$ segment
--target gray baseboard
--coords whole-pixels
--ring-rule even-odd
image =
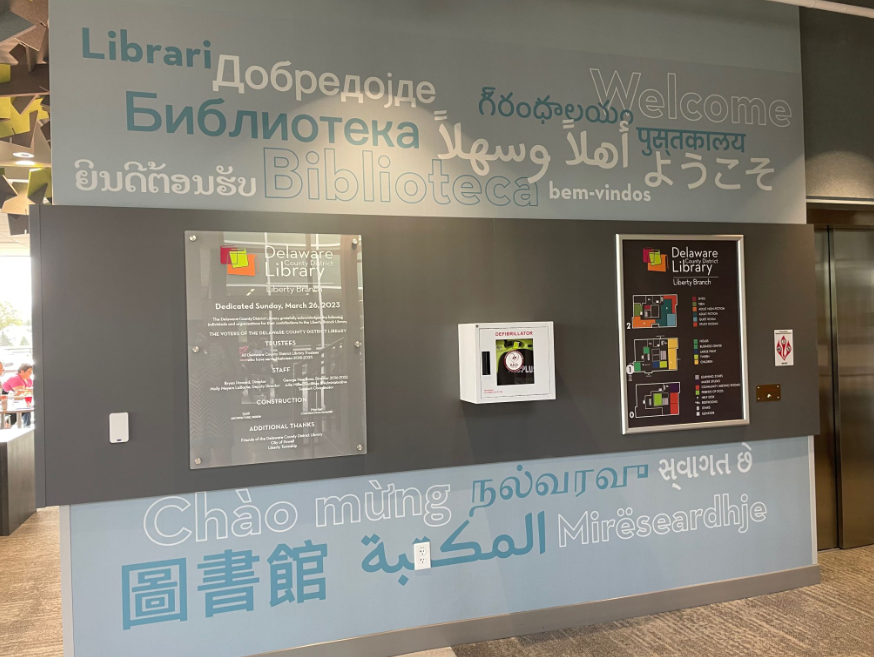
[[[260,657],[381,657],[385,657],[462,644],[595,624],[785,591],[821,583],[819,565],[805,567],[757,576],[698,585],[651,593],[608,600],[414,628],[265,653]]]

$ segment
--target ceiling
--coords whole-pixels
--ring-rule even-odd
[[[25,217],[31,204],[50,202],[52,196],[51,173],[51,145],[48,61],[48,0],[0,0],[0,256],[29,256],[29,235],[21,233],[27,229]],[[14,228],[10,231],[10,217]]]
[[[0,0],[0,256],[30,256],[30,236],[26,234],[28,207],[34,204],[51,202],[52,193],[51,174],[51,141],[48,62],[48,0]]]

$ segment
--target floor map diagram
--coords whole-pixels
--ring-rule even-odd
[[[619,359],[621,366],[621,421],[623,434],[748,424],[748,391],[746,371],[745,320],[743,266],[743,237],[739,235],[617,235]]]
[[[634,361],[628,367],[628,374],[643,373],[649,376],[654,372],[671,371],[678,371],[678,348],[679,342],[678,338],[670,338],[661,336],[656,338],[634,340]]]
[[[669,383],[637,384],[636,389],[636,402],[634,414],[638,417],[680,415],[679,404],[680,382],[669,382]]]
[[[632,328],[646,328],[677,327],[677,316],[678,294],[669,294],[667,295],[633,295],[633,301]]]

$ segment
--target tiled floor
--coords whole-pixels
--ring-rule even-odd
[[[460,646],[417,653],[417,657],[602,657],[874,657],[874,547],[847,551],[837,551],[821,554],[823,585],[795,591],[593,626]],[[57,509],[42,510],[10,537],[0,539],[0,657],[62,657]]]

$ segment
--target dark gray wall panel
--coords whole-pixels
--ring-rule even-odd
[[[874,56],[874,20],[825,11],[801,9],[800,14],[801,48],[807,191],[808,196],[823,199],[839,199],[874,200],[874,132],[870,128],[868,119],[874,106],[874,89],[864,72]],[[874,8],[874,0],[848,3]]]
[[[39,429],[45,444],[46,491],[49,504],[65,504],[449,466],[816,434],[819,421],[812,228],[807,226],[371,217],[69,207],[43,207],[36,219],[42,287],[42,337],[38,357],[44,409]],[[189,471],[183,240],[186,229],[361,233],[365,241],[364,282],[369,451],[367,455]],[[750,426],[621,436],[614,235],[632,233],[741,233],[745,235],[750,390],[760,383],[782,383],[783,402],[751,405]],[[460,322],[554,320],[556,333],[556,401],[473,406],[458,400],[457,326]],[[775,369],[772,349],[773,329],[795,329],[795,367]],[[131,441],[118,446],[108,442],[108,414],[117,410],[131,413]],[[430,362],[445,365],[417,371],[425,350]]]

